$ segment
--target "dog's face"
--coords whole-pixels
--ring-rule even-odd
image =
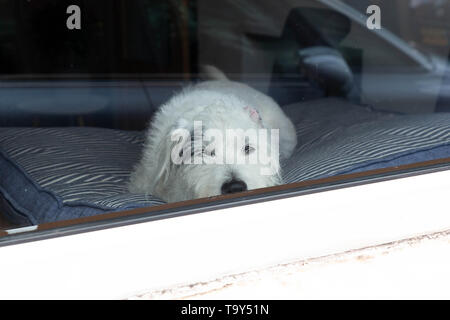
[[[185,118],[180,119],[175,127],[170,133],[170,147],[163,152],[170,153],[164,164],[165,171],[160,180],[160,190],[168,201],[176,201],[234,193],[281,184],[278,148],[278,130],[266,130],[256,110],[250,107],[236,108],[214,106],[214,109],[206,109],[189,120]]]

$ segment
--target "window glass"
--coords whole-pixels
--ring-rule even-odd
[[[0,0],[0,228],[33,225],[145,208],[154,213],[164,204],[200,198],[215,201],[234,202],[237,196],[270,195],[273,190],[264,188],[289,184],[298,189],[300,182],[310,182],[364,172],[428,163],[450,157],[450,75],[449,62],[450,0],[328,0],[236,1],[176,0],[164,1],[142,0]]]
[[[66,75],[70,79],[78,74],[83,78],[89,75],[98,78],[102,78],[112,74],[151,74],[166,73],[187,74],[195,70],[190,69],[196,57],[195,42],[195,8],[193,4],[182,5],[175,1],[164,2],[156,1],[62,1],[45,0],[41,1],[1,1],[2,27],[2,75],[16,76],[21,75],[45,78],[51,75]],[[69,16],[65,11],[72,5],[78,5],[80,12],[81,29],[73,31],[65,26]]]

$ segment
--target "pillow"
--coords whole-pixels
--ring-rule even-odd
[[[144,137],[143,132],[131,132],[99,128],[79,127],[67,127],[65,128],[0,128],[0,192],[3,196],[0,206],[0,210],[6,214],[12,222],[23,224],[35,224],[95,215],[102,213],[156,205],[165,203],[156,197],[128,193],[126,185],[130,173],[140,154]]]
[[[292,157],[282,164],[284,182],[289,183],[369,170],[389,167],[442,158],[450,157],[450,113],[435,113],[407,115],[376,111],[370,107],[354,105],[344,100],[333,98],[328,98],[305,103],[289,105],[285,110],[287,114],[295,123],[299,141]]]
[[[162,204],[162,200],[156,197],[129,193],[126,186],[130,173],[139,159],[144,140],[144,132],[82,127],[66,127],[62,128],[0,128],[0,211],[6,214],[12,222],[20,224],[36,224]],[[340,99],[323,99],[315,101],[290,105],[284,109],[296,125],[299,142],[292,157],[282,163],[283,179],[289,183],[361,171],[441,158],[450,157],[450,113],[410,115],[399,115],[375,111],[370,108],[352,104]]]

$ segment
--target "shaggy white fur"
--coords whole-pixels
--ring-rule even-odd
[[[275,101],[266,95],[244,84],[228,80],[224,73],[211,65],[204,69],[209,77],[216,80],[208,81],[186,88],[180,93],[174,96],[157,111],[148,130],[142,158],[131,175],[129,190],[134,193],[142,193],[155,195],[168,202],[173,202],[237,192],[281,184],[282,180],[280,175],[279,160],[290,157],[297,143],[296,133],[293,125]],[[270,155],[270,161],[263,161],[259,157],[257,162],[247,161],[251,154],[261,156],[266,152]],[[236,135],[231,139],[218,140],[217,135],[226,138],[229,130]],[[251,132],[261,132],[262,128],[270,132],[265,136],[248,134]],[[231,153],[233,161],[217,161],[227,158]],[[208,132],[217,133],[214,137],[208,137]]]

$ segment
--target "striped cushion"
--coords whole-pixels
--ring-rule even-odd
[[[99,128],[66,127],[68,128],[0,128],[0,187],[10,203],[32,223],[38,223],[68,219],[107,212],[161,204],[163,201],[155,197],[128,193],[126,185],[129,175],[140,154],[144,137],[142,132],[131,132]],[[20,217],[18,222],[25,223]]]
[[[295,123],[299,142],[293,155],[289,160],[282,164],[284,181],[288,183],[368,170],[442,158],[450,157],[450,113],[439,113],[408,115],[401,115],[383,112],[378,112],[369,107],[362,107],[358,105],[352,105],[343,100],[331,98],[319,100],[301,105],[296,104],[287,107],[286,112]]]
[[[31,224],[75,218],[114,211],[161,204],[163,201],[155,197],[128,193],[126,183],[133,166],[139,159],[144,137],[143,132],[131,132],[99,128],[68,127],[64,128],[0,128],[0,191],[3,196],[0,200],[0,211],[9,214],[11,220],[24,224]],[[338,99],[325,99],[312,102],[287,106],[285,110],[296,125],[299,143],[293,156],[282,164],[284,180],[288,183],[365,170],[434,159],[441,157],[450,157],[450,114],[394,115],[351,104]]]

